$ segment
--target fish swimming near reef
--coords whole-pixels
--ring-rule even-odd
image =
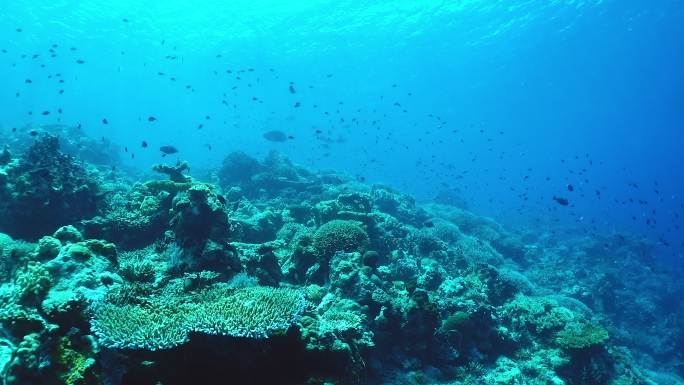
[[[162,146],[159,148],[162,153],[162,155],[163,157],[167,155],[174,154],[179,152],[179,150],[173,146],[169,145],[164,145],[166,146]]]
[[[288,137],[284,132],[276,130],[272,130],[274,131],[269,131],[263,134],[263,138],[269,141],[276,142],[285,142],[288,138]]]
[[[559,204],[563,206],[568,206],[569,203],[568,199],[561,197],[553,196],[553,198],[551,198]]]

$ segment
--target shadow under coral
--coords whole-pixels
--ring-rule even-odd
[[[126,371],[121,378],[121,385],[142,385],[231,384],[280,384],[287,385],[306,384],[323,384],[325,379],[333,377],[342,378],[348,375],[345,359],[337,354],[307,351],[297,328],[291,328],[286,334],[271,337],[267,339],[253,339],[201,334],[193,334],[188,343],[173,349],[152,352],[140,350],[131,351],[115,360],[123,360]],[[115,362],[112,367],[120,370],[122,362]]]

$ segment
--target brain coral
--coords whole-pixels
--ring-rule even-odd
[[[313,236],[313,245],[317,253],[322,256],[331,257],[336,251],[350,252],[363,250],[368,246],[369,238],[366,232],[361,226],[360,222],[344,220],[333,220],[320,226]]]
[[[175,302],[158,301],[146,306],[130,304],[121,305],[105,303],[96,307],[91,322],[92,330],[103,346],[114,348],[155,350],[172,348],[188,341],[188,334],[192,332],[251,338],[266,338],[276,331],[285,330],[296,321],[305,309],[306,301],[300,291],[283,288],[257,287],[249,287],[236,290],[217,288],[207,290],[184,300]]]

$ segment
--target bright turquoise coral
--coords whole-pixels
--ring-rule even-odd
[[[236,290],[221,288],[212,288],[191,296],[182,301],[169,302],[155,301],[145,306],[133,304],[118,305],[112,304],[102,304],[95,308],[94,316],[91,322],[92,329],[102,345],[111,348],[156,350],[172,348],[187,342],[189,333],[198,332],[215,335],[254,338],[266,338],[276,332],[288,329],[300,316],[306,308],[306,302],[302,292],[293,289],[262,287],[249,287]]]

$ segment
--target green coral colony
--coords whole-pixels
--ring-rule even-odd
[[[640,328],[668,299],[656,300],[655,288],[629,283],[654,281],[654,273],[639,266],[637,255],[646,245],[629,239],[607,253],[614,240],[580,237],[558,241],[547,236],[508,229],[456,206],[434,203],[421,205],[386,186],[366,185],[338,173],[311,172],[272,152],[261,162],[243,153],[229,154],[215,176],[199,180],[188,175],[190,164],[156,165],[144,184],[123,172],[111,170],[96,159],[80,159],[62,152],[58,138],[42,132],[29,148],[4,149],[0,169],[0,225],[9,234],[0,234],[0,373],[3,384],[181,384],[204,378],[239,384],[612,384],[616,385],[677,383],[642,368],[635,357],[647,350],[646,340],[681,335],[682,320],[669,320],[669,331]],[[649,354],[665,354],[682,342],[672,341]],[[642,324],[626,316],[642,316]],[[563,263],[573,258],[576,269]],[[630,273],[620,282],[621,270]]]

